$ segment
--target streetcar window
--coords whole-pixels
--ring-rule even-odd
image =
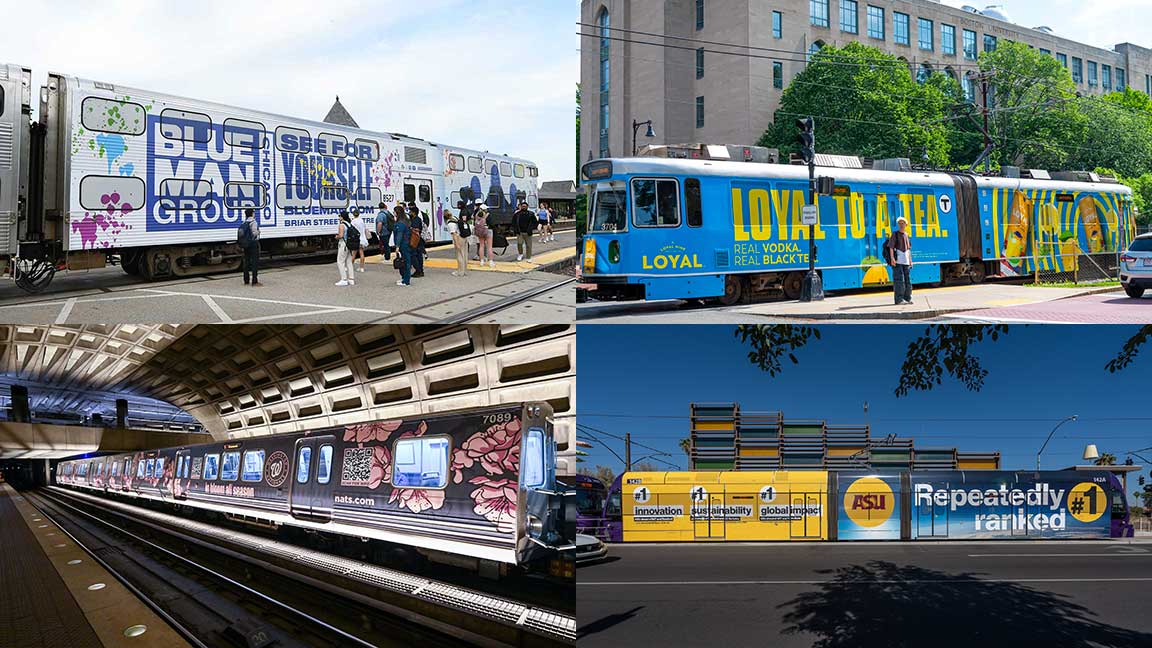
[[[242,481],[251,482],[258,482],[262,480],[265,455],[265,450],[245,451],[243,458],[243,468],[241,474]]]
[[[321,132],[316,139],[316,144],[317,152],[324,156],[331,157],[346,157],[348,152],[348,145],[347,138],[341,135]]]
[[[206,114],[175,109],[166,109],[161,112],[161,135],[168,139],[204,143],[208,143],[211,139],[213,129],[211,117]]]
[[[594,198],[595,199],[590,227],[590,231],[612,232],[625,230],[627,225],[626,216],[626,202],[625,191],[621,188],[616,189],[602,190],[595,193]]]
[[[161,457],[156,459],[156,461],[153,476],[159,478],[163,476],[163,468],[165,461],[165,459]]]
[[[146,464],[145,477],[154,477],[155,459],[148,459]]]
[[[294,209],[309,209],[312,203],[311,190],[307,185],[299,184],[278,184],[276,192],[276,198],[277,206],[281,208]]]
[[[521,466],[521,475],[523,486],[530,489],[545,485],[545,454],[543,429],[538,428],[531,428],[525,438]]]
[[[261,209],[267,206],[267,189],[263,183],[230,182],[225,184],[224,204],[227,209],[242,209],[246,208]]]
[[[411,202],[416,200],[415,186],[407,184],[404,187],[404,196],[403,200],[406,202]]]
[[[143,478],[145,473],[146,466],[146,462],[144,460],[140,460],[137,467],[137,471],[136,478]]]
[[[178,178],[169,178],[161,181],[158,197],[160,210],[164,212],[169,210],[178,211],[201,211],[214,207],[214,194],[212,184],[206,180],[201,180]]]
[[[348,206],[349,195],[347,188],[339,185],[321,187],[320,196],[320,208],[343,208]]]
[[[111,472],[111,476],[116,477],[114,476],[118,476],[119,463],[116,463],[112,464]]]
[[[238,478],[240,459],[240,452],[227,452],[223,454],[221,473],[221,480],[228,481],[234,481]]]
[[[606,503],[605,512],[606,517],[610,519],[619,519],[621,516],[621,494],[618,490],[611,493]]]
[[[175,472],[175,478],[182,478],[183,469],[185,462],[185,457],[181,456],[177,456],[177,464]]]
[[[498,165],[496,161],[487,158],[484,162],[484,172],[494,176],[499,174]]]
[[[86,130],[131,135],[139,135],[144,133],[146,128],[146,111],[140,104],[98,97],[88,97],[83,100],[81,109],[82,115],[81,121]],[[0,114],[3,114],[4,100],[3,89],[0,87]]]
[[[312,152],[312,141],[310,133],[306,130],[284,126],[276,128],[275,135],[276,149],[294,153],[308,153]]]
[[[181,470],[181,475],[184,479],[188,479],[190,476],[190,469],[192,461],[190,456],[184,456],[183,459],[184,462],[182,472]]]
[[[374,209],[383,201],[381,189],[374,187],[369,187],[368,191],[369,193],[369,207]]]
[[[1111,517],[1114,519],[1122,519],[1127,515],[1128,511],[1123,495],[1120,493],[1114,493],[1112,497]]]
[[[393,472],[393,485],[410,488],[444,488],[447,483],[448,455],[449,443],[448,437],[420,437],[399,439],[394,448],[395,462]]]
[[[363,139],[356,139],[354,143],[355,149],[355,158],[367,161],[378,161],[380,157],[380,153],[379,144],[374,141]]]
[[[634,223],[640,227],[674,227],[679,225],[678,194],[678,187],[676,180],[635,179],[632,181],[633,217]]]
[[[306,446],[299,449],[297,464],[297,470],[296,481],[299,483],[307,483],[308,477],[310,466],[311,448]]]
[[[423,203],[427,202],[431,202],[431,188],[427,185],[422,185],[418,187],[419,202]]]
[[[527,168],[529,168],[530,176],[533,177],[538,177],[539,173],[538,168],[534,166],[531,166]]]
[[[130,475],[130,471],[131,459],[125,459],[124,462],[122,472],[123,475],[128,476]]]
[[[219,454],[208,454],[204,458],[203,480],[214,480],[217,478],[219,471]]]
[[[467,163],[468,171],[472,173],[481,173],[483,169],[483,165],[482,161],[480,157],[471,156],[467,158]]]
[[[690,178],[685,181],[685,209],[687,224],[690,227],[700,227],[702,224],[702,206],[700,181],[695,178]]]
[[[330,480],[330,473],[333,450],[333,445],[322,445],[319,450],[319,460],[317,470],[317,482],[320,484],[327,484]]]
[[[259,122],[231,118],[224,121],[224,139],[229,146],[257,149],[263,148],[265,143],[264,136],[266,129],[264,125]]]
[[[523,164],[519,164],[519,163],[514,165],[514,176],[517,178],[525,178],[525,168]]]
[[[512,166],[510,162],[502,161],[499,165],[500,170],[500,174],[507,177],[512,175]]]
[[[143,179],[129,176],[116,176],[86,175],[80,181],[80,204],[84,209],[92,211],[104,211],[112,209],[123,214],[143,207],[145,192],[145,184]],[[119,197],[119,202],[114,204],[110,201],[113,196]]]
[[[450,170],[455,171],[463,171],[465,168],[464,156],[457,154],[449,154],[449,162]]]

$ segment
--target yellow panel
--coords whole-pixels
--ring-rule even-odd
[[[734,422],[707,422],[701,421],[695,423],[695,429],[700,430],[733,430],[734,426]]]
[[[747,457],[774,457],[779,455],[778,449],[774,448],[741,448],[740,452],[740,456]]]
[[[999,462],[996,460],[958,460],[958,469],[963,470],[999,470]]]
[[[826,451],[827,456],[834,457],[840,457],[851,456],[865,449],[864,447],[859,447],[857,448],[828,448]]]

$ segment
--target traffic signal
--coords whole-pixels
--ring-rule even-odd
[[[796,126],[800,130],[796,138],[796,142],[800,147],[800,153],[803,160],[806,164],[813,164],[815,157],[815,145],[814,122],[812,116],[796,120]]]

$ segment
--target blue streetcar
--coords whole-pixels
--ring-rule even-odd
[[[958,280],[981,282],[988,276],[1010,277],[1040,271],[1073,270],[1078,264],[1115,265],[1115,256],[1134,235],[1132,192],[1128,187],[1084,174],[1084,180],[984,177],[963,173],[827,168],[817,174],[836,178],[833,195],[819,196],[816,264],[826,290],[891,285],[890,269],[882,259],[881,247],[901,216],[907,219],[913,244],[913,284],[932,284]],[[801,208],[806,204],[808,172],[805,166],[738,162],[651,158],[593,160],[582,167],[583,182],[590,192],[588,232],[584,239],[583,270],[586,282],[597,284],[596,297],[622,299],[715,299],[731,305],[757,294],[780,294],[791,299],[798,297],[809,255],[809,227],[801,224]]]

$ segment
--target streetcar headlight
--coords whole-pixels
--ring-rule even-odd
[[[528,515],[527,522],[527,530],[532,537],[538,537],[542,535],[544,528],[543,522],[538,518],[532,515]]]
[[[618,240],[612,240],[609,245],[608,258],[611,263],[619,263],[620,259],[620,246]]]
[[[595,272],[596,244],[596,240],[592,238],[586,238],[584,244],[584,257],[583,264],[585,272],[590,273]]]

